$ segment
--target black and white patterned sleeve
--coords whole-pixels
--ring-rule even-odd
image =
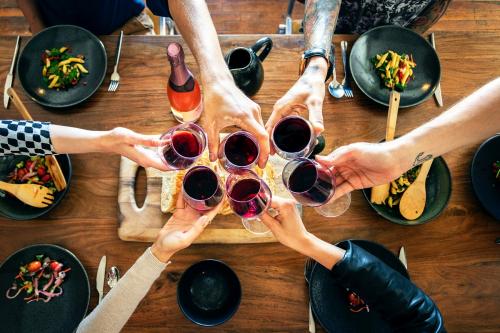
[[[51,123],[44,122],[19,120],[2,120],[0,123],[0,156],[9,155],[27,155],[31,156],[38,155],[50,155],[55,154],[55,152],[51,141],[49,127]]]

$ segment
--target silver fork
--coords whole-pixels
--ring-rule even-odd
[[[108,90],[113,92],[117,90],[118,86],[119,86],[120,76],[117,70],[120,58],[122,42],[123,35],[123,31],[121,31],[120,34],[117,44],[117,49],[115,57],[115,61],[114,70],[111,76],[111,79],[110,84]]]
[[[313,267],[315,263],[315,261],[310,258],[307,258],[304,269],[304,276],[307,283],[309,286],[310,281],[309,280],[310,275],[312,272]],[[312,312],[311,303],[309,300],[309,305],[308,309],[309,315],[309,331],[310,333],[314,333],[316,332],[316,328],[314,318]]]
[[[345,96],[352,98],[353,96],[353,92],[350,86],[349,80],[349,73],[350,71],[348,67],[349,66],[347,56],[347,48],[348,44],[347,41],[341,41],[341,50],[344,69],[344,78],[342,82],[342,86],[344,87]]]

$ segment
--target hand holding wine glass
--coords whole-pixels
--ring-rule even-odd
[[[387,143],[356,143],[341,147],[326,156],[316,156],[316,161],[325,167],[333,170],[335,177],[335,182],[336,190],[332,199],[335,200],[356,189],[368,188],[387,183],[395,179],[406,171],[395,151],[394,141]]]
[[[183,195],[179,195],[174,213],[161,230],[154,244],[152,245],[151,250],[158,259],[163,262],[167,262],[173,254],[191,245],[194,240],[201,234],[207,225],[211,222],[218,212],[222,204],[222,202],[210,211],[202,212],[198,211],[186,204]]]
[[[236,126],[253,134],[259,143],[260,153],[258,164],[262,169],[265,166],[269,153],[270,148],[269,143],[269,137],[266,131],[262,120],[260,107],[241,92],[236,86],[232,78],[229,73],[229,78],[225,80],[214,81],[204,85],[204,106],[205,108],[200,120],[203,128],[207,131],[208,139],[208,146],[210,154],[210,161],[216,161],[219,147],[219,134],[223,128],[230,126]]]

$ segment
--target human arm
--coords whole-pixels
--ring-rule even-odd
[[[37,5],[36,0],[17,0],[18,7],[21,9],[25,18],[29,23],[31,32],[35,34],[39,32],[45,28],[45,25],[42,19],[39,11]]]
[[[0,156],[9,155],[47,155],[69,153],[67,154],[89,153],[93,152],[102,153],[117,153],[137,162],[144,167],[152,167],[162,170],[168,170],[154,151],[143,147],[155,147],[163,143],[155,136],[143,135],[124,128],[118,128],[108,131],[91,131],[78,128],[55,125],[45,122],[18,120],[1,120],[0,125]]]
[[[155,243],[149,248],[144,253],[110,291],[102,301],[79,325],[76,333],[99,332],[120,332],[140,302],[145,296],[154,282],[160,275],[168,264],[171,257],[177,252],[189,246],[200,234],[217,213],[220,206],[204,214],[199,213],[185,204],[181,194],[177,202],[177,208],[172,216],[161,230]]]
[[[238,89],[224,60],[215,28],[212,21],[205,1],[193,0],[186,1],[174,0],[168,0],[169,10],[176,23],[176,25],[193,53],[200,69],[204,98],[204,110],[200,121],[207,133],[211,161],[216,161],[219,142],[219,133],[223,128],[234,125],[250,132],[257,137],[260,148],[259,166],[264,167],[269,154],[269,139],[262,120],[260,107],[246,96]]]
[[[293,113],[303,111],[308,111],[310,120],[317,135],[324,131],[322,111],[322,106],[325,94],[325,79],[327,75],[328,65],[326,60],[320,56],[313,56],[308,62],[305,71],[287,93],[275,103],[272,114],[266,124],[266,129],[270,134],[275,124],[282,118]],[[326,50],[326,56],[328,57],[340,7],[341,0],[308,0],[305,7],[304,24],[304,29],[305,49],[320,48]]]
[[[351,242],[342,242],[337,245],[333,245],[322,240],[307,231],[300,217],[294,201],[273,196],[272,207],[280,213],[274,218],[267,214],[262,214],[262,220],[269,228],[279,242],[311,258],[332,272],[332,276],[338,284],[355,292],[368,304],[370,308],[379,312],[384,320],[388,322],[393,330],[397,332],[440,332],[444,331],[442,316],[433,301],[421,290],[410,281],[378,259]]]
[[[465,98],[437,117],[395,140],[385,143],[354,143],[337,149],[327,156],[316,156],[318,162],[333,169],[337,177],[336,183],[337,187],[333,200],[355,189],[367,188],[390,182],[411,168],[420,164],[425,161],[466,145],[475,143],[500,131],[500,112],[496,111],[500,103],[500,78],[497,78]]]

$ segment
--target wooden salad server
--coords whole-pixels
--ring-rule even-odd
[[[388,119],[387,117],[386,134],[385,141],[387,142],[394,139],[397,119],[398,112],[400,100],[400,93],[394,90],[392,90],[390,95],[389,102]],[[388,197],[390,188],[390,183],[385,184],[376,186],[371,189],[371,195],[370,202],[377,204],[383,204]]]
[[[433,162],[433,159],[427,161],[422,164],[418,175],[414,182],[409,186],[403,194],[400,201],[399,205],[399,209],[402,216],[408,220],[415,220],[421,216],[424,210],[426,203],[426,183],[427,175]]]
[[[50,190],[46,187],[41,185],[33,184],[13,184],[0,181],[0,189],[10,193],[18,199],[28,205],[39,208],[44,208],[51,204],[52,204],[54,198]]]
[[[48,166],[48,170],[54,182],[57,191],[61,191],[65,189],[67,185],[64,175],[57,160],[54,155],[46,155],[45,158]],[[16,92],[13,88],[8,88],[7,92],[12,100],[16,108],[25,120],[33,121],[33,119],[24,105]]]

